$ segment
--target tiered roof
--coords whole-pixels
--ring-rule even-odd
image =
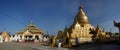
[[[38,29],[31,21],[30,23],[26,28],[19,32],[16,33],[18,34],[22,34],[28,30],[30,31],[28,32],[31,32],[33,34],[40,33],[41,35],[42,31],[43,30]]]

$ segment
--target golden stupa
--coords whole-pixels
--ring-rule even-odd
[[[75,44],[76,40],[76,37],[78,39],[78,43],[81,43],[92,42],[92,36],[94,35],[90,34],[90,29],[94,29],[94,28],[90,23],[89,25],[88,18],[84,12],[82,8],[82,6],[80,6],[79,10],[76,16],[75,16],[73,24],[68,28],[66,33],[68,33],[70,38],[71,38],[70,42],[71,40],[72,44]]]

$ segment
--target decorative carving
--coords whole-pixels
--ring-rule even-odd
[[[113,20],[114,26],[118,28],[119,30],[119,34],[120,32],[120,22],[118,23],[119,22],[115,22],[115,20]]]

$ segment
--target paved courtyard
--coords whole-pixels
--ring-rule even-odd
[[[66,48],[52,48],[48,46],[44,46],[38,43],[37,44],[33,43],[16,43],[13,42],[9,43],[0,43],[0,50],[70,50]]]
[[[66,48],[58,48],[56,47],[52,48],[48,46],[44,46],[38,43],[34,44],[36,43],[16,43],[12,42],[10,43],[0,43],[0,50],[120,50],[120,45],[118,44],[94,44],[80,45],[79,47],[69,48],[70,49]]]

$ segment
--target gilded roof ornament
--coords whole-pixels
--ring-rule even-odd
[[[84,25],[84,24],[88,24],[88,22],[89,24],[88,19],[84,12],[82,8],[82,6],[80,6],[79,9],[79,11],[75,18],[75,22],[78,21],[80,25],[81,24]]]
[[[34,26],[33,22],[31,20],[29,26]]]

